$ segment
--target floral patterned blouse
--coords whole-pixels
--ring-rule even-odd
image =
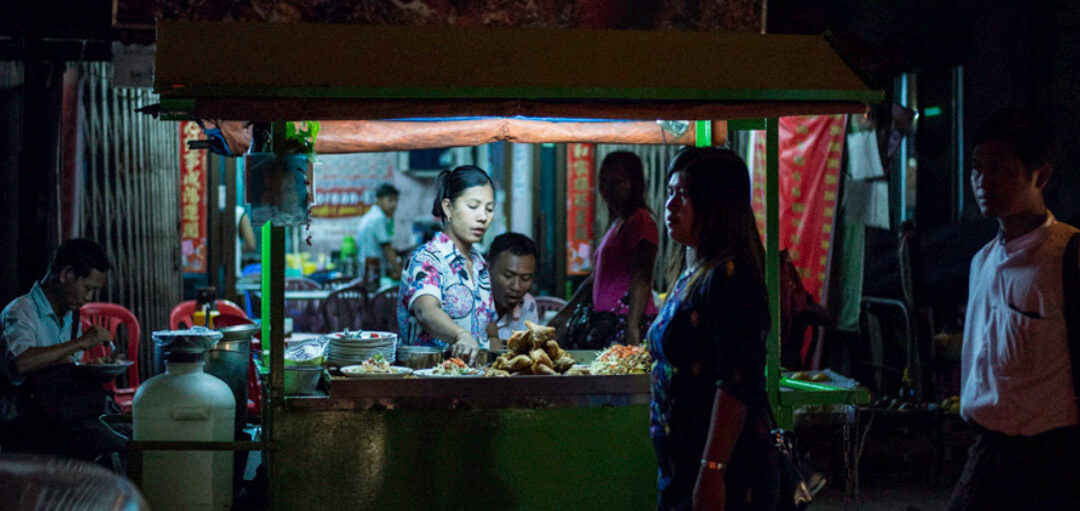
[[[468,272],[465,257],[445,233],[439,232],[433,239],[413,253],[403,271],[400,286],[398,310],[399,338],[403,344],[446,348],[448,343],[431,335],[420,326],[408,309],[419,296],[429,295],[439,299],[443,310],[456,323],[474,336],[482,349],[490,348],[486,330],[488,323],[495,321],[497,316],[491,290],[490,275],[485,261],[479,251],[473,248],[470,253],[475,277]]]
[[[738,398],[747,408],[746,420],[729,462],[728,479],[747,468],[744,460],[759,458],[768,448],[769,416],[765,384],[766,335],[770,326],[764,283],[748,263],[740,259],[730,258],[701,267],[692,267],[680,276],[650,329],[647,338],[653,363],[651,377],[650,433],[661,464],[660,479],[661,492],[676,479],[689,477],[689,488],[693,487],[711,421],[713,403],[717,387]]]

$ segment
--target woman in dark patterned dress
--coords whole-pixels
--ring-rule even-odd
[[[765,388],[766,335],[770,325],[763,274],[763,249],[750,204],[750,182],[746,164],[731,150],[687,148],[678,153],[669,166],[668,196],[664,218],[669,237],[684,246],[683,270],[674,283],[659,314],[648,333],[649,350],[653,359],[650,433],[658,459],[658,510],[771,510],[776,508],[779,483],[778,463],[769,432],[771,422]]]

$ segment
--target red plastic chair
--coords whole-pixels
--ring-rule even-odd
[[[80,320],[84,330],[90,325],[101,327],[108,330],[115,344],[118,329],[120,325],[124,326],[128,336],[125,348],[125,353],[127,360],[138,362],[140,330],[138,322],[132,313],[124,307],[116,304],[100,302],[92,302],[82,306],[79,312]],[[114,382],[108,382],[107,387],[114,392],[115,400],[124,412],[130,412],[135,391],[140,383],[137,362],[127,369],[127,387],[117,388]],[[110,349],[107,344],[102,344],[84,352],[82,361],[87,361],[97,358],[111,355]]]
[[[255,322],[246,316],[242,316],[229,313],[221,313],[214,317],[213,323],[215,328],[222,328],[231,326],[255,324]]]
[[[262,388],[257,368],[253,358],[249,362],[248,385],[247,416],[253,418],[261,418],[262,396]]]
[[[193,323],[193,315],[195,311],[195,300],[190,300],[179,303],[173,310],[170,315],[170,329],[175,330],[189,328]],[[234,303],[228,300],[220,299],[215,301],[215,307],[220,314],[227,314],[247,318],[245,311]]]

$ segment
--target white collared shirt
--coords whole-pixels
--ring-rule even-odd
[[[367,258],[378,258],[380,262],[380,276],[386,276],[390,266],[381,245],[392,242],[394,235],[394,224],[393,219],[387,216],[380,206],[374,204],[360,219],[357,239],[358,259],[361,265],[365,264]]]
[[[0,322],[2,326],[0,333],[0,357],[4,357],[0,367],[0,371],[13,384],[21,384],[25,375],[17,373],[14,369],[16,358],[28,349],[35,347],[47,347],[63,343],[71,339],[73,315],[70,311],[59,318],[46,298],[40,283],[35,282],[30,291],[9,303],[0,314]],[[72,363],[81,357],[81,351],[70,356]]]
[[[537,307],[535,299],[530,293],[525,293],[520,304],[506,314],[498,318],[496,322],[499,338],[503,340],[508,340],[514,331],[528,329],[523,322],[527,320],[535,323],[539,323],[539,319]]]
[[[970,271],[969,294],[964,331],[961,368],[961,415],[988,429],[1010,435],[1031,436],[1056,428],[1078,424],[1078,412],[1075,404],[1063,304],[1062,259],[1068,239],[1078,229],[1056,221],[1049,212],[1047,220],[1033,231],[1007,242],[1001,232],[973,257]]]

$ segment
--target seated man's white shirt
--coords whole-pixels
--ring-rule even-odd
[[[976,253],[971,264],[968,305],[964,330],[961,369],[961,415],[988,429],[1006,434],[1031,436],[1056,428],[1078,424],[1063,306],[1062,257],[1069,238],[1077,229],[1057,221],[1049,214],[1047,222],[1031,232],[1006,243],[1002,233]]]
[[[70,340],[73,316],[71,312],[66,313],[62,318],[58,317],[46,297],[39,283],[35,283],[30,292],[17,298],[8,304],[0,314],[0,323],[3,329],[0,339],[0,348],[3,362],[0,366],[5,377],[14,384],[21,384],[24,376],[15,372],[15,359],[29,348],[57,345]],[[82,356],[80,351],[70,356],[73,363]]]
[[[525,293],[521,302],[512,310],[497,319],[496,324],[498,328],[498,334],[500,339],[507,340],[511,336],[513,331],[524,330],[527,328],[524,323],[527,320],[535,323],[539,323],[538,311],[535,299],[530,293]]]

